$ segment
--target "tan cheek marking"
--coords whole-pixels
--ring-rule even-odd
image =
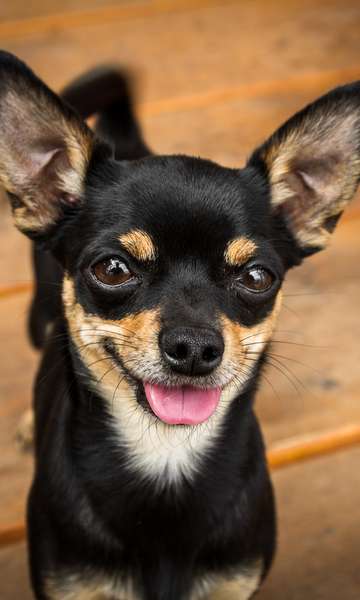
[[[81,305],[77,302],[73,282],[67,275],[64,279],[63,290],[63,301],[67,320],[71,336],[85,365],[86,365],[92,375],[94,385],[104,386],[108,389],[116,391],[116,397],[131,397],[133,393],[125,378],[122,378],[119,374],[119,368],[109,356],[103,348],[102,343],[103,339],[111,336],[111,327],[114,323],[102,319],[94,315],[86,314]],[[114,332],[119,329],[112,328]]]
[[[158,334],[160,326],[158,311],[154,310],[144,311],[134,315],[130,315],[119,321],[106,320],[91,314],[86,314],[81,305],[77,302],[73,282],[67,275],[64,279],[63,292],[63,299],[66,316],[72,338],[83,361],[90,371],[96,384],[105,386],[109,390],[114,390],[114,399],[133,398],[134,392],[132,388],[119,373],[120,368],[104,349],[101,342],[106,338],[111,338],[116,345],[115,347],[128,369],[144,362],[147,355],[155,356],[158,352]]]
[[[251,240],[245,237],[240,237],[231,241],[228,245],[226,249],[224,254],[225,260],[229,265],[234,266],[240,265],[245,263],[256,253],[257,247],[255,243]]]
[[[275,327],[278,314],[281,306],[283,292],[279,291],[272,311],[264,320],[252,327],[246,327],[236,322],[232,321],[223,315],[221,318],[223,326],[223,333],[225,341],[225,350],[224,359],[231,361],[241,361],[252,356],[260,354],[271,337]]]
[[[148,310],[140,313],[128,316],[118,322],[120,327],[123,328],[125,334],[130,336],[130,346],[125,346],[121,353],[125,359],[134,360],[138,354],[139,360],[144,359],[146,355],[156,356],[159,354],[158,345],[158,337],[160,329],[159,310]]]
[[[156,256],[156,249],[154,244],[149,234],[144,231],[138,230],[133,230],[126,234],[120,236],[119,240],[123,247],[133,256],[137,259],[141,261],[151,261],[155,260]]]

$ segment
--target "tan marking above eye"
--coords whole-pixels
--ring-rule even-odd
[[[147,232],[140,230],[133,230],[120,236],[119,240],[123,247],[135,258],[140,261],[153,261],[156,257],[156,248],[150,236]]]
[[[251,240],[245,237],[239,237],[229,242],[226,249],[224,254],[225,260],[228,264],[232,266],[236,266],[244,264],[254,255],[257,249],[257,245]]]

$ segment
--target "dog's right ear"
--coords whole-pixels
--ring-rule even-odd
[[[0,51],[0,183],[8,193],[17,227],[32,238],[45,238],[61,219],[67,206],[75,207],[81,204],[85,177],[93,149],[93,134],[80,117],[43,83],[34,74],[24,63],[9,53]]]

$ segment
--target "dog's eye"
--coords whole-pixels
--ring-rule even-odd
[[[268,291],[274,283],[274,277],[271,272],[264,268],[257,266],[249,268],[240,274],[237,278],[237,282],[248,290],[252,292],[259,293]]]
[[[110,286],[119,286],[135,278],[134,274],[130,271],[125,262],[123,262],[119,257],[110,257],[94,265],[92,269],[95,278],[103,284]]]

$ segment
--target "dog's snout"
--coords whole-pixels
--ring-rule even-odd
[[[163,357],[167,364],[175,372],[190,376],[206,375],[212,372],[221,362],[224,350],[224,344],[223,339],[220,333],[214,330],[194,327],[190,328],[179,327],[163,331],[160,337],[160,347]]]

